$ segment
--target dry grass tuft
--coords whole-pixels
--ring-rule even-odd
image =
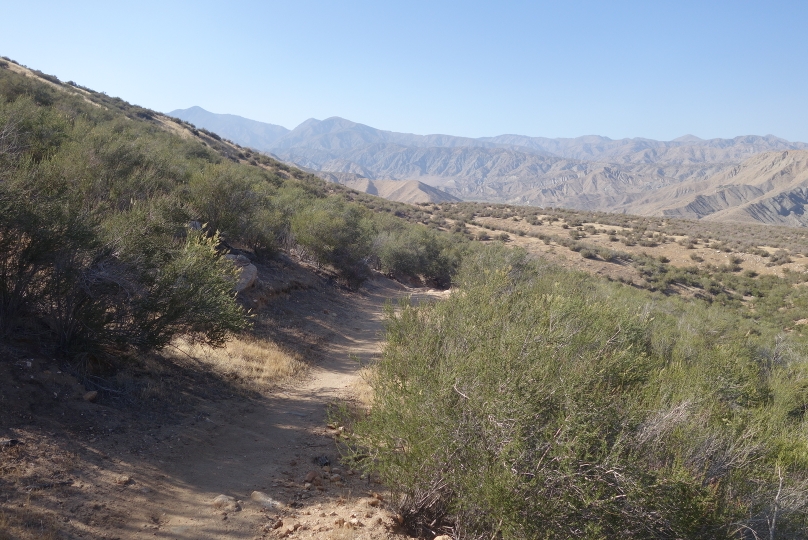
[[[30,501],[24,507],[11,514],[6,513],[6,511],[0,510],[0,540],[56,540],[58,537],[58,528],[54,521],[52,516],[44,514],[38,514],[30,508]]]
[[[215,372],[228,379],[238,381],[255,390],[270,386],[300,373],[306,368],[306,364],[295,354],[268,340],[248,337],[236,337],[221,348],[213,348],[199,344],[193,344],[183,340],[178,340],[173,344],[177,350],[207,365]]]
[[[351,384],[351,393],[356,399],[360,407],[368,409],[372,406],[374,392],[370,382],[375,374],[375,370],[373,366],[365,366],[359,370],[358,375]]]

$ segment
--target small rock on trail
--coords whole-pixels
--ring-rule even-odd
[[[253,491],[250,496],[251,500],[257,503],[262,507],[266,509],[279,509],[283,507],[282,503],[272,498],[265,493],[257,491]]]
[[[212,506],[217,509],[225,511],[233,512],[241,510],[240,506],[234,497],[229,496],[222,494],[215,498],[212,502]]]

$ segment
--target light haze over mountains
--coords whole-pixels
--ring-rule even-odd
[[[667,142],[641,138],[615,140],[593,135],[571,138],[550,138],[513,135],[473,138],[444,135],[418,135],[385,131],[337,117],[324,120],[308,119],[293,130],[236,116],[211,113],[197,106],[168,113],[246,146],[272,154],[285,161],[310,170],[328,180],[404,202],[441,201],[459,199],[575,208],[588,210],[808,226],[804,208],[808,203],[808,144],[788,141],[771,135],[704,140],[689,134]],[[437,188],[428,192],[410,181],[416,181]],[[389,185],[389,181],[409,181],[409,187]]]

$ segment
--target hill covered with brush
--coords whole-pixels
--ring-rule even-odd
[[[220,136],[123,101],[4,60],[0,64],[0,328],[5,336],[35,335],[53,351],[70,357],[85,353],[106,354],[118,348],[160,349],[179,334],[216,345],[249,326],[249,315],[232,294],[236,269],[222,256],[234,253],[261,260],[283,250],[332,271],[346,286],[356,288],[371,275],[372,269],[448,287],[465,242],[413,223],[419,219],[417,210],[345,189],[224,140]]]

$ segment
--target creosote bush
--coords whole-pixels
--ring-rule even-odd
[[[373,410],[355,425],[358,457],[399,494],[398,502],[409,525],[421,534],[447,523],[462,538],[668,538],[672,539],[769,538],[770,526],[779,538],[801,538],[808,525],[808,448],[805,443],[808,364],[769,327],[741,318],[719,307],[659,296],[527,260],[523,254],[501,248],[478,251],[466,258],[456,279],[457,290],[442,303],[390,310],[385,350],[370,381],[374,389]]]

